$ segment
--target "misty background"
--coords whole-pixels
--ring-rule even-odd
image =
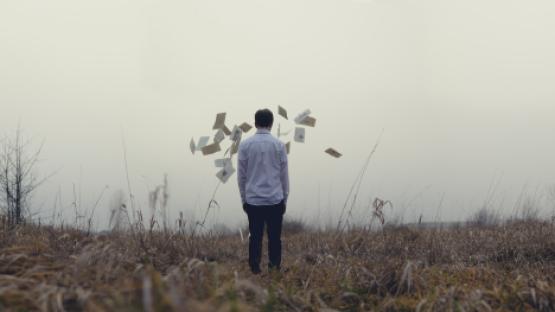
[[[148,194],[168,173],[170,218],[173,222],[181,210],[187,219],[201,219],[217,182],[213,158],[189,153],[189,139],[214,134],[211,129],[216,113],[228,112],[228,126],[246,121],[252,124],[255,110],[267,107],[277,113],[277,104],[287,108],[291,118],[309,107],[318,120],[316,128],[307,128],[307,144],[293,144],[290,159],[291,194],[287,214],[314,224],[335,224],[350,187],[381,132],[382,142],[373,158],[359,196],[357,214],[360,223],[370,220],[369,202],[375,197],[393,201],[394,209],[385,208],[386,218],[402,217],[405,222],[414,222],[422,215],[424,221],[464,220],[485,204],[507,215],[513,214],[524,198],[538,205],[546,217],[554,213],[555,105],[555,5],[552,1],[474,0],[383,0],[367,1],[331,0],[233,1],[213,0],[191,1],[55,0],[48,1],[4,0],[0,4],[0,133],[10,136],[19,124],[37,146],[45,140],[37,173],[44,175],[56,172],[34,195],[32,211],[46,223],[58,201],[68,222],[74,219],[73,189],[82,208],[92,207],[105,189],[94,218],[99,229],[107,226],[110,198],[120,190],[128,193],[122,143],[125,136],[130,180],[137,204],[148,216]],[[210,216],[210,223],[225,223],[229,228],[245,222],[235,176],[215,196],[221,207]],[[332,146],[345,155],[335,160],[322,152]],[[287,131],[293,124],[276,118]]]

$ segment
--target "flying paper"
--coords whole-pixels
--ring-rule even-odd
[[[227,136],[231,135],[231,132],[228,127],[224,125],[222,129]]]
[[[253,127],[249,124],[245,122],[243,123],[238,127],[245,133],[249,132],[252,128]]]
[[[332,148],[328,148],[328,149],[324,151],[333,157],[338,158],[342,157],[342,154],[337,151],[336,150]]]
[[[311,113],[310,109],[307,109],[296,117],[294,121],[295,121],[296,124],[301,124]]]
[[[287,112],[283,107],[279,106],[278,107],[278,114],[283,117],[283,118],[288,119]]]
[[[218,143],[222,142],[225,138],[225,134],[223,130],[221,129],[219,129],[214,138],[214,142]]]
[[[193,155],[195,154],[196,149],[196,145],[193,137],[190,142],[190,149]]]
[[[241,139],[242,135],[242,130],[237,126],[235,126],[232,131],[231,134],[230,139],[235,142],[236,142]]]
[[[304,143],[305,141],[305,129],[300,127],[296,127],[298,128],[295,128],[295,132],[294,141],[300,143]]]
[[[203,155],[208,155],[213,154],[220,151],[221,149],[219,143],[213,143],[213,144],[203,147],[202,150]]]
[[[222,183],[226,183],[229,179],[235,172],[236,170],[231,166],[226,166],[216,174],[216,176]]]
[[[231,160],[232,159],[228,159],[228,161],[225,161],[224,169],[228,172],[233,172],[236,170],[233,168],[233,164]]]
[[[215,166],[218,168],[223,168],[231,165],[231,159],[227,158],[223,158],[225,159],[216,159],[215,162]]]
[[[311,127],[315,127],[316,123],[316,119],[310,116],[307,116],[304,120],[299,123],[302,125],[303,125]]]
[[[238,152],[241,140],[237,140],[239,141],[234,142],[231,147],[230,154],[233,155],[237,153]]]
[[[200,138],[198,143],[196,147],[197,152],[198,151],[201,151],[208,143],[210,139],[210,137],[208,136],[204,136]]]
[[[282,132],[281,127],[281,126],[279,123],[278,126],[277,137],[279,138],[283,136],[287,136],[292,130],[286,131],[287,132]]]
[[[216,120],[213,127],[214,131],[216,129],[221,129],[226,126],[225,125],[226,113],[221,113],[217,114]]]
[[[286,151],[289,156],[290,152],[291,142],[289,142],[285,144]]]

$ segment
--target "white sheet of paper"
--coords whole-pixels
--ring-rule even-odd
[[[283,137],[289,135],[290,132],[291,134],[292,129],[288,131],[285,131],[281,130],[281,126],[279,123],[278,127],[277,136],[278,138]]]
[[[286,136],[290,134],[293,130],[292,128],[291,130],[283,132],[282,130],[281,135],[282,136]]]
[[[239,141],[234,142],[231,147],[231,153],[230,151],[231,155],[237,154],[236,153],[238,152],[241,141],[242,140],[237,140]]]
[[[193,155],[195,154],[196,149],[196,145],[193,137],[190,142],[190,149]]]
[[[305,129],[300,127],[296,127],[298,128],[295,128],[295,132],[294,141],[300,143],[304,143],[305,141]]]
[[[224,129],[219,129],[215,136],[214,137],[214,142],[220,143],[221,142],[225,139],[225,134],[223,130]]]
[[[215,166],[218,168],[223,168],[227,166],[232,166],[231,161],[231,159],[227,158],[223,158],[225,159],[216,159],[215,162]]]
[[[202,138],[201,136],[196,147],[197,152],[198,151],[201,151],[203,147],[204,147],[209,144],[208,143],[210,139],[210,137],[208,136],[203,136]]]
[[[225,159],[217,159],[213,162],[215,163],[215,167],[219,168],[223,168],[225,164]]]
[[[235,172],[235,169],[231,167],[232,168],[225,168],[225,167],[217,173],[216,176],[221,182],[225,184],[229,179]]]
[[[234,127],[231,133],[230,139],[235,142],[241,140],[242,134],[242,130],[238,126],[234,126]]]
[[[227,159],[227,161],[225,161],[224,168],[225,169],[229,172],[234,172],[235,168],[234,170],[233,164],[231,160],[232,159]]]
[[[311,113],[310,109],[308,109],[298,115],[294,120],[296,124],[302,124],[302,123]]]

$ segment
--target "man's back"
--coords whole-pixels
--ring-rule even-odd
[[[254,136],[244,141],[240,146],[238,160],[238,174],[239,186],[243,203],[257,206],[270,205],[274,205],[287,200],[289,191],[288,172],[288,163],[286,150],[284,144],[271,135],[270,131],[266,129],[258,129]]]
[[[261,272],[260,266],[262,249],[262,241],[264,233],[264,227],[267,226],[268,240],[268,268],[279,270],[281,265],[281,236],[283,217],[286,211],[286,205],[289,192],[288,167],[287,152],[284,144],[270,134],[273,123],[273,113],[267,109],[263,109],[256,112],[255,117],[256,134],[242,143],[239,148],[238,165],[238,180],[243,208],[248,217],[249,223],[249,265],[253,273],[257,274]]]

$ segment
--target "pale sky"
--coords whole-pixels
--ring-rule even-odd
[[[540,202],[545,214],[553,213],[555,198],[550,201],[545,190],[555,186],[555,57],[555,2],[546,0],[367,0],[255,0],[148,1],[98,0],[94,1],[52,0],[47,1],[5,0],[0,3],[0,132],[10,134],[20,121],[26,134],[45,143],[38,174],[60,171],[38,190],[32,208],[48,218],[60,189],[67,220],[73,219],[73,184],[81,191],[82,208],[91,207],[105,187],[109,186],[96,214],[98,228],[105,226],[110,198],[119,188],[127,192],[122,147],[122,131],[126,138],[131,184],[139,205],[147,213],[147,190],[160,183],[167,172],[170,186],[170,212],[174,219],[181,210],[188,218],[201,217],[217,181],[212,157],[192,156],[187,147],[191,138],[215,134],[210,130],[217,112],[228,112],[229,123],[253,122],[253,114],[258,108],[284,106],[292,116],[308,108],[318,120],[317,127],[307,129],[307,143],[293,145],[290,157],[291,193],[288,215],[316,223],[335,223],[348,191],[383,128],[384,134],[361,189],[358,217],[360,222],[369,219],[368,201],[375,196],[393,201],[394,209],[386,211],[387,217],[402,216],[406,222],[415,222],[421,213],[425,220],[464,220],[491,197],[492,207],[509,215],[521,191]],[[244,221],[235,176],[216,195],[221,207],[209,221],[234,227]],[[323,153],[326,147],[334,147],[345,155],[337,161]]]

